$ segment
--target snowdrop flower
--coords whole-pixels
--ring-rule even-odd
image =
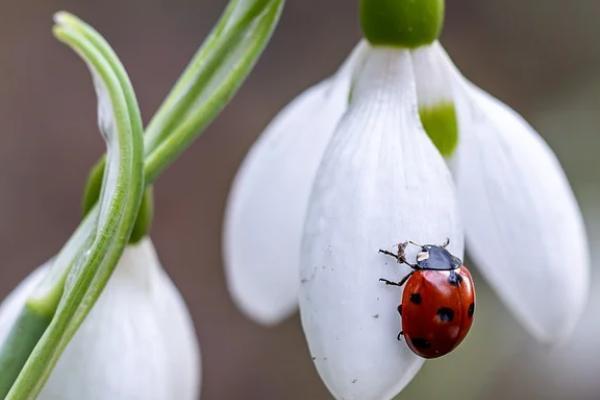
[[[199,353],[194,328],[185,304],[178,291],[161,266],[150,239],[146,238],[138,244],[128,246],[105,290],[63,354],[39,396],[39,400],[53,399],[70,400],[144,399],[159,400],[175,399],[194,400],[198,398],[200,369]],[[48,265],[41,267],[24,280],[0,306],[0,343],[4,340],[28,296],[43,277]]]
[[[486,278],[528,330],[543,341],[556,341],[568,335],[580,314],[587,296],[588,264],[586,238],[579,210],[563,171],[552,152],[520,116],[461,77],[436,41],[443,17],[443,1],[391,2],[366,0],[361,2],[362,27],[369,43],[361,43],[335,76],[306,91],[281,113],[249,152],[234,182],[226,213],[224,247],[227,276],[234,299],[249,316],[262,323],[274,324],[289,315],[299,300],[303,326],[313,360],[326,385],[337,399],[391,399],[414,377],[422,362],[394,337],[400,327],[396,310],[400,293],[377,282],[381,276],[397,281],[408,272],[383,258],[376,251],[406,240],[436,244],[450,237],[452,254],[463,257],[463,223],[470,252]],[[569,271],[564,271],[565,259],[569,260]],[[451,177],[443,157],[452,168]]]

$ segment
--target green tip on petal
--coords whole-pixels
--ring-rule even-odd
[[[454,104],[450,103],[442,103],[432,106],[419,107],[419,112],[422,124],[429,137],[442,155],[447,158],[452,156],[458,144],[458,126],[456,113]]]
[[[369,42],[374,45],[414,48],[432,43],[439,37],[443,25],[445,4],[444,0],[360,0],[360,12],[361,24],[364,35]]]

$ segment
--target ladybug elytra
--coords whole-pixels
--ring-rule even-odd
[[[379,279],[388,285],[405,286],[401,304],[398,308],[402,321],[402,330],[397,338],[403,336],[410,349],[416,354],[424,358],[435,358],[445,355],[458,346],[467,334],[472,324],[475,308],[475,292],[472,276],[460,259],[452,255],[446,248],[449,243],[448,239],[444,245],[420,245],[411,241],[399,244],[397,254],[380,249],[381,253],[394,257],[397,261],[411,267],[412,271],[399,282],[393,282],[386,279]],[[421,248],[417,255],[415,264],[408,263],[405,257],[405,250],[409,243]]]

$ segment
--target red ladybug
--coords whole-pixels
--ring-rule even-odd
[[[401,316],[403,330],[398,337],[403,335],[409,348],[418,355],[424,358],[435,358],[445,355],[458,346],[467,334],[472,324],[475,308],[475,292],[472,276],[460,259],[452,255],[446,248],[449,243],[448,239],[444,245],[419,245],[413,242],[399,243],[397,254],[380,249],[381,253],[394,257],[398,262],[409,265],[413,270],[399,282],[394,282],[384,279],[379,280],[389,285],[402,286],[406,283],[402,297],[402,302],[398,309]],[[418,246],[422,249],[417,255],[415,264],[408,263],[405,258],[405,249],[409,243]]]

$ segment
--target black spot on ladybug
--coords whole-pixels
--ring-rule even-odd
[[[468,309],[468,313],[469,317],[473,317],[475,309],[475,303],[471,303]]]
[[[414,338],[411,340],[414,346],[419,349],[427,349],[431,347],[431,343],[425,339],[420,337],[416,337],[418,338]]]
[[[402,305],[399,305],[397,308],[399,314],[402,315]]]
[[[410,296],[410,301],[414,304],[421,304],[422,300],[422,298],[420,294],[418,293],[412,293]]]
[[[450,285],[458,287],[460,283],[461,283],[463,279],[462,276],[459,275],[452,271],[449,276],[448,281]]]
[[[442,322],[449,322],[453,320],[454,316],[454,311],[450,308],[446,307],[442,307],[437,310],[437,314],[438,316]]]

